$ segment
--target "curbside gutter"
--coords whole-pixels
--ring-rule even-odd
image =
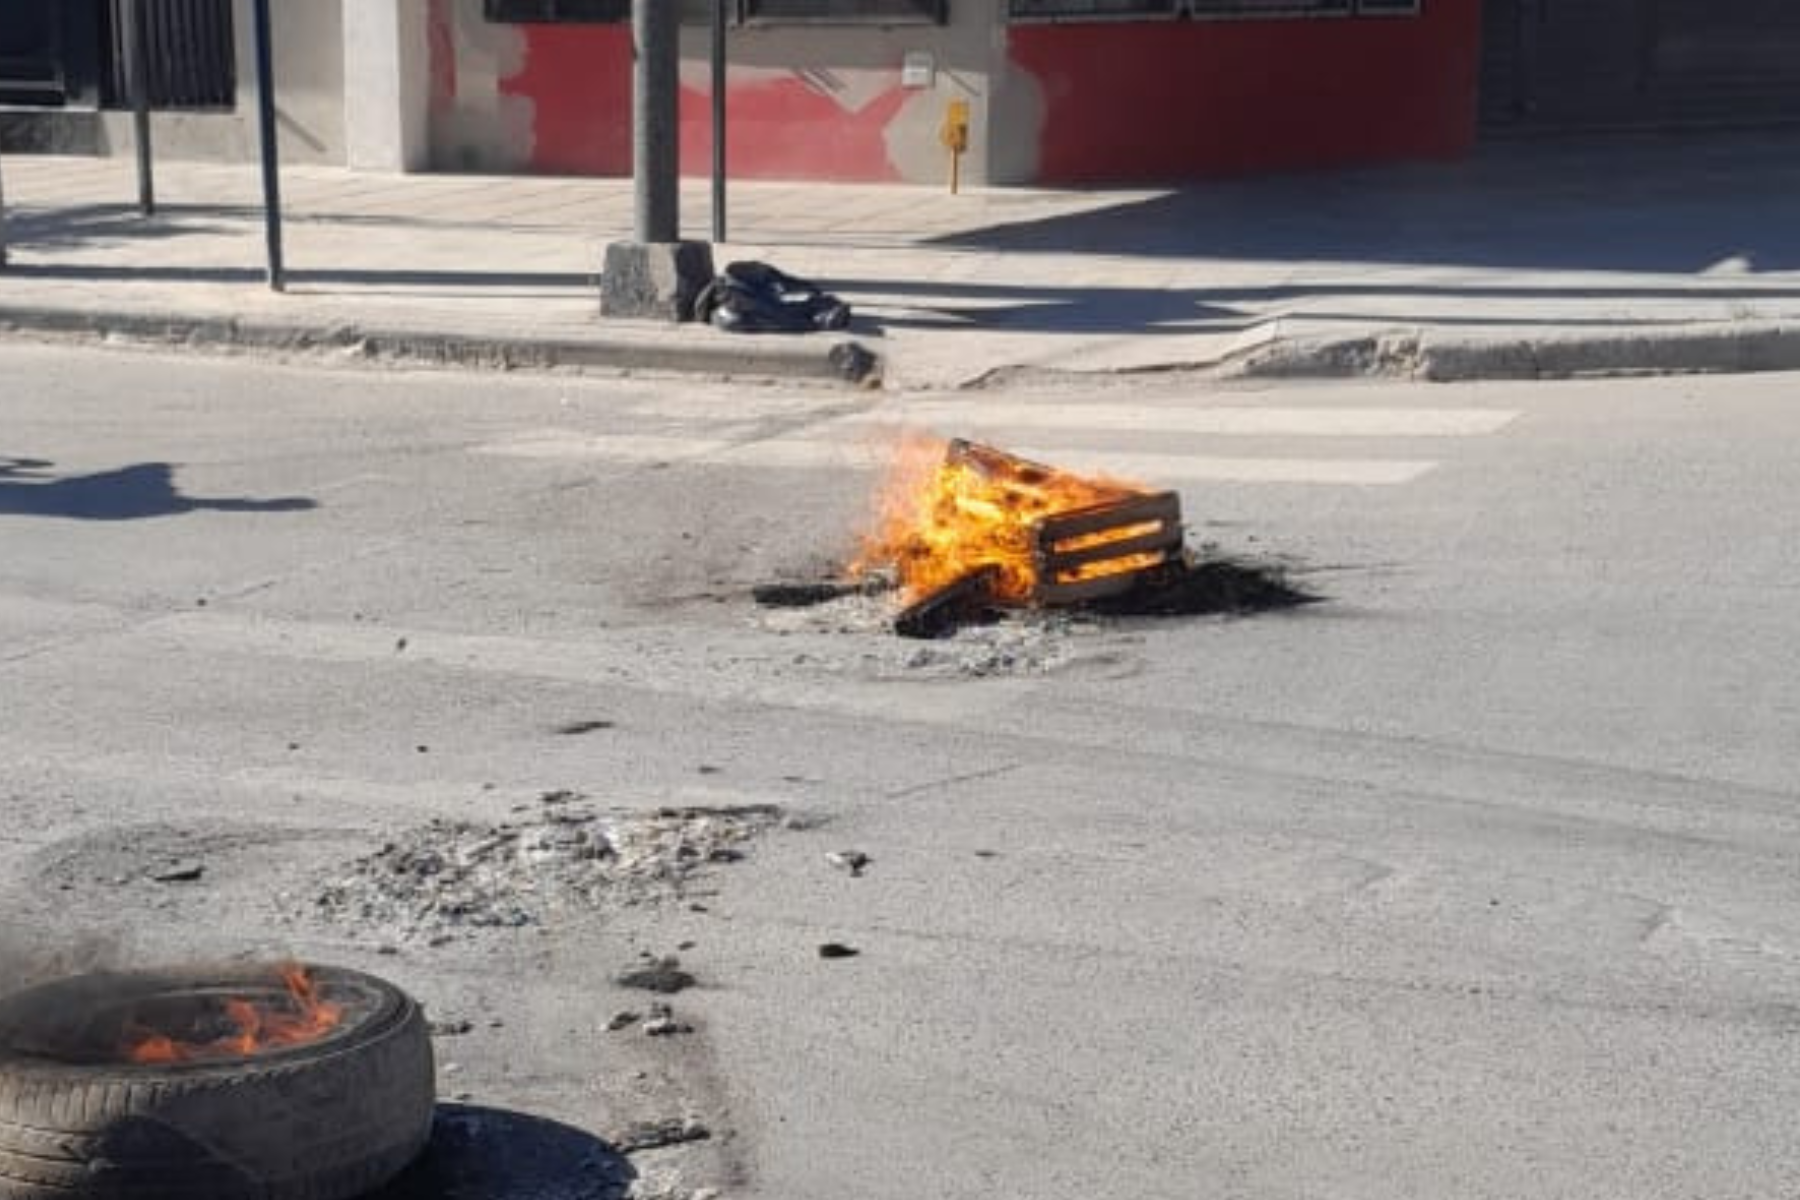
[[[1437,382],[1546,379],[1633,374],[1736,373],[1800,370],[1800,325],[1773,323],[1732,323],[1681,328],[1647,327],[1591,336],[1525,337],[1501,331],[1487,336],[1452,335],[1417,329],[1394,330],[1337,339],[1297,339],[1266,344],[1220,365],[1216,374],[1224,378],[1406,378]]]
[[[598,334],[591,337],[496,335],[359,323],[124,309],[101,310],[65,305],[0,302],[0,331],[134,341],[154,345],[293,353],[332,351],[391,361],[482,369],[582,368],[607,371],[824,382],[875,388],[883,383],[885,356],[856,340],[816,334],[777,338],[724,334],[706,328],[652,337]],[[1682,326],[1629,327],[1592,335],[1523,335],[1500,325],[1481,335],[1421,328],[1392,328],[1339,337],[1300,336],[1270,340],[1222,360],[1181,362],[1088,372],[998,362],[952,388],[977,389],[1038,379],[1191,372],[1220,379],[1403,379],[1436,382],[1551,379],[1610,375],[1800,371],[1800,323],[1733,322]]]
[[[618,337],[568,338],[499,337],[346,323],[330,324],[147,311],[108,311],[0,303],[0,331],[98,338],[117,338],[167,346],[283,352],[343,351],[368,357],[427,364],[492,369],[543,369],[570,367],[616,371],[841,382],[865,387],[880,385],[882,358],[854,340],[813,338],[766,341],[737,337],[728,342],[699,337],[652,341]]]

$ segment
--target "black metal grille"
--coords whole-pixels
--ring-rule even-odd
[[[236,52],[231,0],[108,0],[106,34],[108,49],[104,102],[122,107],[131,104],[129,65],[132,51],[126,39],[131,26],[125,8],[136,3],[144,25],[148,59],[147,81],[150,106],[161,109],[229,109],[235,106],[237,83]]]

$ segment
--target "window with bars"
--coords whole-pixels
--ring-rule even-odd
[[[946,22],[948,0],[741,0],[744,19],[749,23],[888,24],[942,24]]]
[[[1010,13],[1013,20],[1064,20],[1153,17],[1157,16],[1174,17],[1179,11],[1179,0],[1011,0]]]
[[[1412,15],[1418,13],[1421,0],[1008,0],[1008,14],[1013,21],[1094,21],[1114,19],[1219,19],[1267,17],[1334,17],[1358,15]]]
[[[629,21],[631,13],[631,0],[484,0],[484,16],[491,23],[615,23]]]
[[[146,83],[149,105],[159,109],[230,109],[235,105],[237,82],[236,48],[231,0],[143,0],[134,10],[143,24],[148,72]],[[131,26],[124,8],[137,0],[111,0],[103,12],[107,59],[103,90],[105,104],[122,107],[131,104],[129,65],[132,49],[126,40]]]
[[[1348,14],[1352,9],[1352,0],[1184,0],[1190,15],[1196,17],[1305,16],[1326,16]]]
[[[947,20],[949,0],[726,0],[728,20],[735,24],[944,24]],[[622,23],[631,20],[631,0],[484,0],[484,15],[490,23]],[[697,23],[711,20],[716,0],[682,0],[683,21]]]

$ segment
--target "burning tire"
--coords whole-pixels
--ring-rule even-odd
[[[420,1006],[397,988],[370,975],[336,968],[239,968],[96,974],[47,984],[0,1000],[0,1200],[347,1200],[387,1182],[422,1151],[430,1135],[434,1108],[434,1067],[428,1031]]]

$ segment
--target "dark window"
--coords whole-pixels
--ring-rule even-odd
[[[535,23],[628,23],[631,19],[631,0],[484,0],[484,17],[490,23],[530,24]],[[682,21],[689,23],[705,23],[712,19],[715,0],[681,0]],[[739,0],[726,0],[727,21],[740,23]]]
[[[1173,17],[1178,11],[1178,0],[1011,0],[1010,16],[1019,20],[1088,20],[1115,17]]]
[[[67,92],[64,58],[65,31],[61,12],[46,0],[0,0],[0,103],[61,104]]]
[[[943,24],[947,19],[947,0],[743,0],[744,17],[748,21],[762,23],[791,22],[853,24]]]
[[[1348,12],[1351,7],[1350,0],[1185,0],[1192,16],[1259,16],[1334,15]]]
[[[1241,18],[1270,17],[1325,17],[1349,15],[1353,12],[1366,15],[1410,15],[1418,13],[1421,0],[1007,0],[1010,18],[1020,21],[1087,21],[1112,19]]]
[[[631,0],[485,0],[484,11],[487,21],[497,23],[612,23],[629,21],[631,13]]]

